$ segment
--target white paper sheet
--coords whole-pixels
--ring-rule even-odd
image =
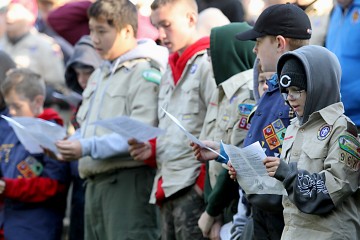
[[[187,137],[188,139],[197,144],[202,148],[204,148],[216,154],[224,159],[226,159],[226,158],[214,150],[209,147],[208,147],[205,145],[198,139],[184,128],[178,119],[177,119],[172,115],[165,110],[166,109],[161,108],[166,114],[180,129]]]
[[[36,118],[26,117],[12,117],[12,118],[2,115],[1,117],[5,119],[10,125],[14,130],[19,140],[29,152],[33,154],[38,153],[42,153],[43,151],[41,147],[47,148],[55,153],[58,153],[55,143],[58,140],[64,139],[66,135],[66,130],[62,127],[54,123],[40,119]]]
[[[76,107],[82,100],[82,95],[77,93],[73,91],[69,92],[71,93],[65,94],[59,93],[55,91],[52,94],[53,97],[64,101],[71,105]]]
[[[259,142],[256,142],[244,148],[238,148],[232,145],[223,144],[224,149],[228,156],[233,166],[237,173],[237,179],[239,184],[244,191],[248,194],[268,194],[287,195],[286,191],[283,186],[281,182],[274,178],[269,176],[264,165],[262,161],[266,158],[265,154],[262,147],[260,146]]]
[[[157,137],[165,132],[165,130],[155,127],[149,125],[139,121],[131,118],[127,116],[123,116],[104,120],[100,120],[92,123],[92,124],[106,128],[120,135],[126,139],[134,138],[141,142],[144,142]]]

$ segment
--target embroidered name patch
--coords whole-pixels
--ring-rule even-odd
[[[327,124],[323,125],[318,131],[317,136],[318,140],[322,140],[321,141],[327,138],[330,134],[332,130],[332,126]]]
[[[342,151],[340,151],[340,162],[344,163],[345,164],[352,169],[356,171],[359,169],[360,159],[360,144],[357,139],[349,135],[341,135],[338,140],[339,144],[339,148],[340,147]]]

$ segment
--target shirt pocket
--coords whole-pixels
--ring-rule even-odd
[[[166,115],[166,114],[162,109],[162,108],[166,110],[167,110],[168,104],[168,100],[167,102],[166,97],[171,97],[169,96],[171,88],[171,87],[170,83],[166,82],[165,83],[161,83],[159,90],[158,101],[158,118],[161,119],[165,117]]]
[[[90,105],[95,92],[95,87],[87,87],[84,91],[82,95],[83,98],[81,106],[78,111],[77,115],[77,119],[80,124],[84,123],[85,119],[86,119],[89,112]]]
[[[101,112],[100,116],[102,120],[103,119],[110,118],[116,116],[126,115],[130,115],[130,107],[132,106],[128,106],[127,101],[127,97],[129,89],[128,88],[123,86],[121,87],[114,84],[111,84],[106,90],[104,97],[102,104],[100,112]]]
[[[300,169],[304,169],[310,172],[310,173],[319,172],[323,170],[324,168],[324,161],[326,158],[328,154],[328,147],[325,145],[315,141],[306,141],[303,145],[303,153],[300,157],[298,164],[298,168]]]
[[[218,119],[218,127],[222,136],[218,136],[226,143],[230,143],[231,139],[231,136],[235,126],[239,120],[238,114],[231,113],[230,111],[225,111],[227,112],[223,112],[221,116],[218,117],[221,119]],[[245,133],[243,137],[247,136],[246,135],[246,133]]]
[[[182,94],[182,103],[179,103],[181,107],[181,113],[184,114],[195,114],[199,113],[199,103],[200,99],[199,92],[199,87],[200,83],[198,80],[194,79],[190,79],[186,81],[185,81],[183,85],[181,86]]]

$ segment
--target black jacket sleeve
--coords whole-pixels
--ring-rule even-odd
[[[297,164],[293,163],[287,164],[282,160],[275,174],[275,178],[282,182],[288,194],[290,201],[292,201],[300,211],[310,214],[315,214],[319,215],[326,214],[333,210],[335,206],[331,198],[325,185],[325,173],[314,173],[310,174],[308,171],[297,169]]]

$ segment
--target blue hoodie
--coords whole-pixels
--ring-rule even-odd
[[[340,88],[341,96],[341,101],[343,102],[345,109],[345,114],[355,123],[357,127],[360,127],[360,96],[358,88],[358,85],[360,81],[360,50],[359,46],[360,38],[360,0],[354,0],[352,4],[350,4],[349,8],[344,11],[339,4],[335,7],[330,20],[326,41],[326,47],[338,57],[342,70],[342,75]]]

